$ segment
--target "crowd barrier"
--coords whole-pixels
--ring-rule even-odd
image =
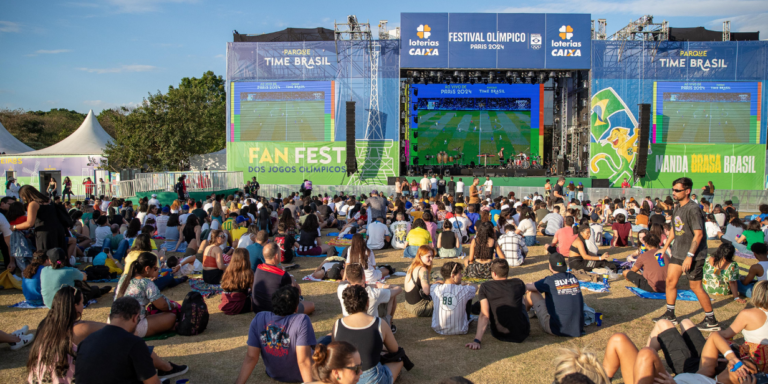
[[[155,173],[145,173],[137,174],[134,180],[121,181],[118,185],[116,193],[116,197],[124,198],[134,196],[138,193],[147,192],[173,192],[179,177],[186,175],[187,177],[185,181],[187,191],[218,191],[230,189],[241,189],[244,185],[242,172],[208,171],[197,171],[193,172],[177,172]]]
[[[664,201],[667,196],[672,196],[672,189],[614,188],[584,188],[584,200],[594,201],[606,198],[617,199],[633,197],[637,200],[642,200],[647,196],[652,199],[659,198]],[[768,190],[716,190],[713,199],[714,204],[721,204],[730,200],[739,211],[757,211],[760,204],[768,204]],[[388,196],[395,193],[395,186],[364,186],[344,185],[340,186],[314,185],[312,195],[318,194],[332,196],[337,195],[341,192],[354,195],[368,194],[374,189]],[[507,196],[513,191],[518,199],[535,193],[544,194],[544,187],[493,186],[492,196]],[[261,185],[259,196],[276,197],[279,193],[283,198],[299,190],[299,185]],[[694,190],[698,200],[702,198],[701,190]],[[465,185],[463,192],[467,196],[469,186]],[[574,198],[578,197],[575,190]]]

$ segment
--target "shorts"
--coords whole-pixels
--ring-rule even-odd
[[[491,279],[491,262],[485,263],[480,263],[476,262],[471,264],[466,268],[465,275],[470,278],[485,279]]]
[[[296,253],[297,256],[318,256],[322,254],[322,248],[319,246],[300,246]]]
[[[432,300],[422,300],[415,304],[410,304],[407,302],[405,302],[405,306],[407,310],[418,317],[431,317],[433,312],[433,306],[434,304]]]
[[[703,280],[703,267],[706,262],[705,258],[698,259],[694,258],[690,268],[687,272],[683,272],[689,281],[699,281]],[[684,260],[678,259],[674,257],[670,257],[670,263],[673,264],[682,266]]]
[[[535,313],[544,332],[549,334],[554,335],[551,329],[550,322],[550,315],[547,309],[545,300],[541,300],[533,305],[533,309]]]
[[[698,371],[701,357],[700,356],[706,341],[700,330],[694,327],[687,330],[681,335],[676,328],[668,329],[659,334],[657,338],[659,342],[667,363],[673,373],[677,374],[688,373],[694,373]]]
[[[439,250],[438,248],[438,254],[440,258],[453,258],[457,257],[460,253],[460,250],[457,248],[448,249],[444,248],[440,248]]]
[[[390,370],[387,366],[378,363],[377,365],[361,373],[358,383],[361,384],[392,384],[394,380],[393,376]]]
[[[146,318],[147,317],[145,317],[138,321],[136,328],[134,332],[134,335],[142,338],[146,336],[148,329],[148,322]],[[110,324],[110,319],[108,316],[107,320],[107,324]],[[152,349],[150,349],[150,354],[152,353]]]
[[[203,270],[202,275],[204,283],[215,285],[219,285],[223,276],[224,271],[219,269],[215,269],[211,270]]]
[[[635,285],[639,288],[648,292],[655,292],[655,288],[651,287],[646,278],[640,274],[630,270],[627,272],[626,279]]]

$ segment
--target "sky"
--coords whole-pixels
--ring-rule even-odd
[[[399,26],[400,12],[464,12],[557,13],[590,13],[593,19],[607,18],[609,35],[633,20],[647,14],[653,15],[656,22],[667,20],[673,28],[702,26],[721,31],[723,20],[731,20],[732,31],[761,31],[761,39],[768,39],[768,0],[642,0],[616,1],[594,0],[562,0],[535,2],[488,0],[479,3],[451,0],[421,2],[390,0],[384,3],[342,0],[329,1],[151,0],[77,0],[73,1],[0,1],[0,108],[38,110],[65,108],[85,113],[91,108],[97,113],[104,109],[140,104],[149,93],[166,92],[170,85],[177,85],[182,77],[199,77],[208,69],[224,77],[226,44],[232,41],[232,30],[249,34],[268,33],[290,27],[305,28],[322,27],[333,29],[334,20],[344,21],[347,15],[355,14],[360,21],[370,20],[375,30],[379,20],[389,20],[390,29]]]

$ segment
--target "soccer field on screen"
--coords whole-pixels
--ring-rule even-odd
[[[425,155],[436,155],[443,150],[450,156],[456,156],[460,150],[463,155],[461,164],[469,164],[473,161],[477,164],[484,164],[477,156],[482,153],[487,153],[495,156],[488,159],[488,164],[499,165],[497,154],[501,148],[505,148],[504,152],[505,160],[518,153],[530,153],[531,117],[531,111],[453,111],[419,110],[418,115],[418,155],[420,159],[420,164],[438,164],[436,159],[425,160]]]
[[[240,105],[240,141],[325,141],[326,116],[324,112],[325,100],[311,101],[249,101],[241,100]]]
[[[750,103],[718,102],[685,102],[665,101],[663,115],[663,131],[662,140],[666,143],[750,143]]]

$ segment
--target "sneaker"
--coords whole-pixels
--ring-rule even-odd
[[[470,323],[479,319],[479,316],[477,315],[471,314],[473,315],[470,315],[469,319],[469,323]]]
[[[34,334],[25,334],[27,335],[22,335],[18,337],[22,340],[16,343],[11,343],[11,347],[10,348],[15,351],[20,349],[32,343],[34,339]]]
[[[653,322],[657,322],[660,320],[668,320],[674,324],[675,325],[679,324],[678,323],[677,319],[673,311],[666,311],[662,316],[655,318],[653,318]]]
[[[20,337],[28,333],[29,332],[29,328],[27,324],[20,329],[11,333],[13,335]]]
[[[720,325],[714,317],[705,317],[705,319],[697,325],[697,328],[701,331],[705,331],[709,332],[720,331],[721,329]]]
[[[391,324],[391,330],[394,335],[397,331],[397,326],[393,324]]]
[[[158,377],[162,380],[167,379],[181,375],[185,374],[188,370],[188,366],[184,365],[177,365],[171,362],[169,362],[172,368],[172,369],[168,371],[158,370]]]

